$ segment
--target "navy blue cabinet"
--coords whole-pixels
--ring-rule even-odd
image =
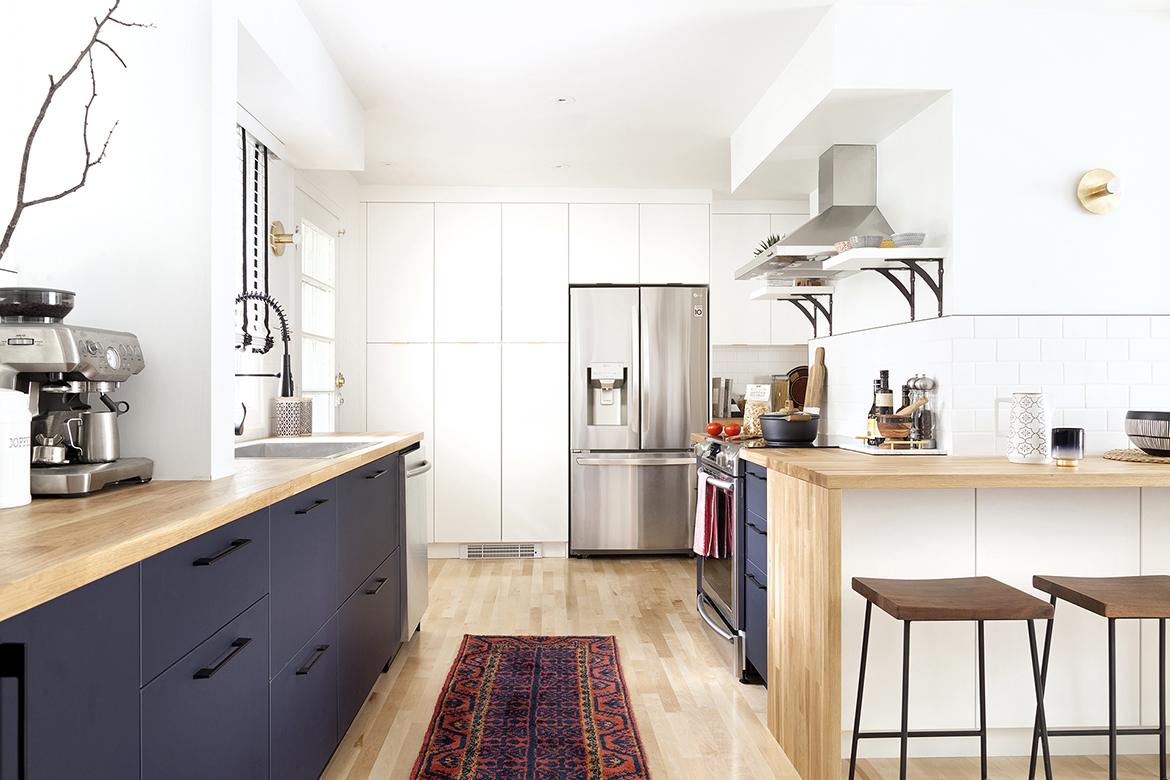
[[[745,653],[748,660],[763,679],[766,685],[768,672],[767,592],[767,577],[750,561],[745,564]]]
[[[268,640],[269,602],[265,597],[198,646],[141,690],[142,742],[142,780],[262,780],[269,777]]]
[[[338,663],[339,653],[337,619],[336,615],[314,636],[272,680],[269,688],[271,721],[271,777],[283,780],[315,780],[327,764],[338,741]]]
[[[768,668],[767,596],[766,592],[768,564],[767,472],[765,468],[749,462],[745,464],[745,513],[739,530],[742,541],[742,582],[740,586],[744,605],[743,614],[745,638],[745,654],[749,663],[767,683]]]
[[[336,480],[331,480],[270,506],[271,552],[271,651],[270,676],[274,676],[337,610],[337,487]]]
[[[154,556],[142,562],[142,684],[147,683],[189,651],[265,595],[269,589],[269,510],[265,508]]]
[[[357,714],[381,671],[391,659],[401,639],[400,595],[399,584],[401,549],[396,549],[344,604],[338,612],[340,652],[339,718],[337,740],[341,739]]]
[[[139,625],[138,618],[139,566],[136,564],[0,623],[0,644],[11,661],[23,660],[25,692],[27,780],[59,780],[66,777],[93,780],[122,780],[139,777]],[[0,777],[17,777],[17,681],[13,678],[0,687]]]
[[[399,545],[401,489],[405,479],[403,458],[396,453],[341,475],[337,480],[338,505],[338,598],[335,607],[341,605]]]

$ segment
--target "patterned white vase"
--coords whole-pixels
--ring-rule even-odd
[[[1008,437],[1007,456],[1009,461],[1017,463],[1051,463],[1051,435],[1052,413],[1051,405],[1044,393],[1014,393],[1011,398],[997,398],[995,402],[997,435]],[[1009,423],[1006,431],[1002,428],[1000,412],[1003,404],[1011,404]]]

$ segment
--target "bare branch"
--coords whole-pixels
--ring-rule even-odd
[[[26,141],[22,157],[15,208],[9,223],[0,242],[0,258],[4,255],[9,245],[17,223],[24,209],[32,206],[62,198],[82,188],[86,183],[89,170],[103,161],[117,122],[111,128],[97,158],[93,160],[88,140],[89,113],[97,95],[92,52],[95,45],[100,44],[106,49],[126,68],[126,62],[110,45],[99,37],[105,25],[110,22],[125,27],[155,27],[151,24],[129,23],[114,18],[113,14],[120,5],[121,0],[115,0],[103,19],[94,18],[95,28],[89,41],[63,76],[58,80],[49,74],[49,87]],[[27,201],[25,195],[29,163],[33,142],[55,94],[85,60],[88,60],[91,79],[91,96],[85,107],[83,130],[83,144],[86,157],[80,180],[76,185],[57,194]]]

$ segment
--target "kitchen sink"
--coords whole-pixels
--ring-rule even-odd
[[[330,439],[319,438],[282,441],[267,440],[236,445],[235,458],[333,458],[349,452],[371,446],[379,442],[375,439]]]

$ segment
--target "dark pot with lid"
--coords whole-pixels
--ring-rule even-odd
[[[760,416],[761,433],[766,442],[787,444],[806,443],[812,442],[817,438],[820,416],[816,414],[806,415],[800,413],[772,412]],[[810,418],[806,420],[799,419],[789,420],[789,416],[798,417],[806,417]]]

